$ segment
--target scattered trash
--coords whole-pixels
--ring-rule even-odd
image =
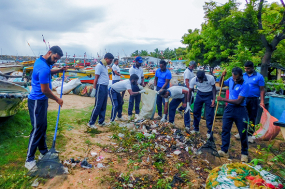
[[[69,174],[68,167],[63,167],[64,171],[64,174]]]
[[[124,138],[125,135],[121,133],[120,133],[117,135],[121,138]]]
[[[105,167],[102,163],[98,163],[97,166],[97,168],[104,168]]]
[[[98,156],[97,155],[97,153],[95,152],[90,152],[92,157]]]
[[[97,162],[103,160],[105,158],[103,156],[99,156],[96,160]]]
[[[87,162],[87,158],[85,158],[81,163],[81,167],[87,169],[93,168],[92,167],[92,165]]]
[[[34,187],[38,187],[39,183],[38,179],[35,179],[32,184],[31,186]]]
[[[177,150],[172,153],[176,155],[182,154],[181,153],[181,151]]]

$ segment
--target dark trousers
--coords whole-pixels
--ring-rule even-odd
[[[46,139],[47,121],[47,117],[48,99],[42,100],[34,100],[28,99],[28,106],[32,128],[30,135],[29,143],[28,148],[27,157],[26,161],[33,161],[35,157],[35,153],[37,149],[37,147],[42,155],[43,153],[43,155],[48,152],[48,149],[46,143]]]
[[[118,112],[118,117],[121,118],[122,116],[122,106],[123,106],[122,102],[122,98],[121,94],[117,92],[111,88],[109,90],[109,95],[112,103],[111,120],[112,121],[114,121],[116,117],[116,116]]]
[[[98,123],[101,124],[105,121],[105,116],[107,103],[108,95],[108,86],[106,85],[97,84],[96,88],[95,101],[95,105],[93,110],[91,116],[89,123],[91,125],[95,124],[96,121],[98,116],[99,116],[99,120]]]
[[[112,80],[112,84],[119,82],[121,80]]]
[[[241,139],[241,145],[242,149],[241,150],[241,154],[246,155],[248,155],[248,133],[246,132],[247,128],[248,115],[247,112],[246,107],[242,106],[240,106],[228,105],[225,109],[223,116],[222,136],[222,143],[221,150],[227,153],[229,148],[230,143],[231,131],[233,123],[234,121],[236,125]]]
[[[194,104],[193,117],[194,115],[194,123],[193,121],[194,129],[195,131],[199,131],[199,125],[201,118],[201,114],[204,103],[205,104],[206,122],[208,130],[207,133],[210,134],[211,132],[212,127],[213,123],[215,107],[211,107],[213,96],[212,92],[207,92],[205,93],[198,91],[196,97]]]
[[[132,112],[134,104],[135,102],[135,114],[139,114],[140,112],[140,108],[141,94],[133,96],[130,96],[129,100],[128,113],[128,115],[130,115],[131,117],[132,113]],[[137,92],[141,90],[139,88],[138,85],[132,85],[132,90],[133,92]]]
[[[184,98],[181,98],[177,99],[172,99],[172,100],[169,104],[169,122],[172,123],[174,122],[176,110],[179,105],[179,104],[184,102]],[[184,115],[184,123],[186,127],[190,127],[190,111],[189,111],[185,114]]]
[[[165,102],[164,98],[163,98],[159,95],[157,95],[157,97],[156,101],[158,114],[161,118],[162,116],[162,110],[163,112],[162,107],[162,103],[164,107],[165,106]],[[158,91],[162,88],[160,87],[158,87],[157,85],[156,91]]]
[[[255,127],[253,126],[251,126],[251,124],[256,125],[256,119],[259,107],[259,97],[249,97],[247,98],[246,99],[246,107],[248,112],[249,122],[251,123],[248,128],[248,135],[251,136],[252,136],[255,131]]]

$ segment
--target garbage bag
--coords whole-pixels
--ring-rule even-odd
[[[155,91],[150,89],[144,88],[146,91],[146,93],[142,93],[141,96],[142,107],[140,111],[139,118],[137,119],[153,119],[155,113],[156,107],[156,99],[157,95]]]
[[[206,189],[225,189],[223,188],[231,189],[237,189],[262,188],[266,188],[263,186],[267,186],[269,188],[274,188],[278,189],[283,188],[282,181],[281,183],[281,178],[266,171],[259,165],[255,166],[252,166],[248,164],[242,163],[233,163],[229,164],[225,164],[219,167],[213,169],[208,176],[206,183]]]
[[[77,86],[77,87],[73,89],[73,94],[75,94],[81,96],[90,97],[91,91],[92,93],[93,85],[94,84],[83,83],[85,84],[81,84]]]
[[[272,116],[271,116],[269,112],[267,111],[265,107],[261,107],[263,108],[263,111],[260,122],[261,126],[254,134],[257,140],[266,141],[268,141],[275,138],[279,133],[280,131],[280,127],[278,126],[274,126],[273,122],[277,121],[279,120]]]
[[[67,94],[69,93],[75,88],[82,83],[81,82],[78,78],[76,79],[74,79],[67,83],[68,84],[63,84],[63,94]],[[57,93],[60,94],[61,90],[61,87],[57,87],[59,88],[56,88]]]

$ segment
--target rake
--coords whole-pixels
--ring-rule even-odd
[[[199,154],[203,154],[205,155],[210,154],[212,155],[220,158],[220,155],[218,153],[214,139],[213,134],[214,126],[218,109],[219,103],[219,101],[217,101],[217,105],[216,106],[214,118],[212,128],[209,139],[208,139],[206,143],[198,149],[197,153]],[[222,80],[219,93],[219,95],[220,97],[221,93],[223,87],[224,77],[222,77]]]
[[[44,155],[28,173],[29,176],[36,176],[46,178],[53,178],[54,176],[64,174],[65,172],[63,165],[60,163],[58,151],[56,151],[55,146],[56,138],[58,127],[60,112],[61,107],[59,106],[56,125],[53,141],[51,149]],[[63,71],[60,98],[62,98],[62,94],[63,88],[64,79],[65,71]]]

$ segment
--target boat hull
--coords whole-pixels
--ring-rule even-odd
[[[8,65],[2,66],[1,64],[0,69],[0,70],[3,74],[7,74],[12,72],[17,71],[22,69],[22,66],[20,65]]]
[[[0,96],[0,117],[8,117],[16,114],[19,109],[20,105],[22,101],[22,99],[20,98],[1,98]],[[1,93],[0,95],[1,97]]]

